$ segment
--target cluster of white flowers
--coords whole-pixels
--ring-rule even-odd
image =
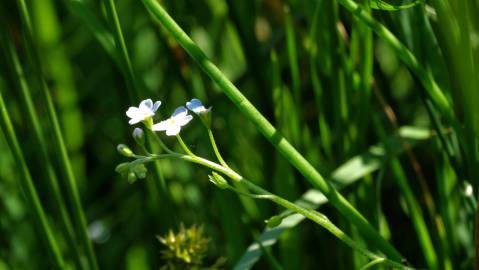
[[[167,136],[175,136],[180,133],[181,128],[190,122],[193,118],[193,116],[188,114],[188,109],[194,113],[200,116],[209,113],[210,108],[206,109],[199,99],[195,98],[186,103],[187,110],[184,106],[178,107],[169,118],[158,123],[154,124],[149,127],[154,131],[165,131]],[[147,123],[155,114],[161,104],[161,101],[154,102],[150,99],[142,100],[138,107],[129,107],[125,114],[130,118],[129,124],[132,125],[142,122]]]

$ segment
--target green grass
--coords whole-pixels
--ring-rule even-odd
[[[37,2],[20,0],[0,4],[0,113],[0,268],[12,269],[172,269],[182,269],[184,254],[173,262],[161,254],[167,247],[156,239],[183,226],[203,225],[202,237],[208,238],[206,251],[193,254],[204,266],[223,265],[227,269],[384,269],[395,268],[472,269],[479,246],[475,239],[477,202],[475,196],[479,181],[479,92],[478,1],[457,0],[403,1],[350,0],[324,1],[238,1],[222,0],[192,1],[120,0],[88,1],[70,0]],[[178,139],[148,132],[145,147],[135,144],[125,111],[146,98],[162,101],[155,123],[195,96],[212,108],[211,129],[205,129],[197,117],[183,129]],[[114,171],[122,162],[147,163],[146,179],[127,179]],[[117,154],[116,146],[122,142],[130,147],[136,155],[129,159]],[[214,170],[225,178],[213,178],[214,186],[207,179]],[[267,222],[283,221],[278,227],[269,228]]]

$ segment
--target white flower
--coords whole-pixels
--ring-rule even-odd
[[[182,106],[179,106],[174,112],[170,118],[159,123],[155,124],[152,126],[152,130],[157,131],[166,131],[166,135],[170,136],[174,136],[178,134],[180,131],[182,126],[186,125],[188,123],[192,120],[193,116],[189,115],[188,116],[188,112],[186,108]]]
[[[141,102],[139,106],[140,107],[131,107],[126,111],[126,115],[130,118],[131,118],[128,124],[133,125],[140,122],[152,117],[153,117],[156,111],[160,106],[161,105],[161,101],[157,101],[153,104],[152,100],[151,99],[147,99],[142,101]]]
[[[199,99],[193,98],[192,100],[186,103],[186,107],[193,112],[198,115],[205,113],[208,113],[210,110],[210,108],[206,109],[202,103]]]

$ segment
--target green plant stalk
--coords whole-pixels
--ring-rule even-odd
[[[20,183],[29,204],[32,212],[37,223],[37,225],[41,233],[41,237],[45,240],[49,254],[51,255],[55,268],[60,269],[64,269],[65,266],[64,261],[53,234],[40,201],[27,166],[17,139],[0,90],[0,124],[9,146],[10,147],[21,175],[20,179],[21,179]]]
[[[434,80],[431,74],[422,67],[415,56],[408,50],[406,46],[402,44],[396,36],[384,26],[372,17],[373,16],[352,0],[338,0],[339,3],[360,20],[364,22],[382,39],[394,49],[400,58],[412,71],[416,75],[423,85],[428,95],[440,111],[450,123],[454,123],[454,112],[447,98],[441,89]]]
[[[2,35],[3,40],[2,44],[5,44],[6,54],[9,58],[10,63],[13,67],[15,78],[22,95],[22,101],[25,105],[26,113],[29,123],[33,130],[33,136],[38,147],[41,159],[42,165],[46,170],[50,188],[53,194],[53,198],[60,212],[61,222],[68,243],[73,250],[73,258],[78,269],[82,269],[81,258],[81,253],[76,242],[70,218],[67,211],[63,197],[61,193],[55,172],[47,150],[45,139],[41,131],[40,122],[35,111],[29,87],[26,81],[24,73],[18,58],[18,56],[9,39]]]
[[[146,7],[163,25],[177,41],[200,66],[207,74],[232,101],[249,120],[254,123],[257,128],[284,157],[315,187],[325,194],[334,206],[352,223],[357,226],[365,238],[376,244],[377,248],[383,252],[392,259],[397,260],[401,260],[402,256],[390,243],[379,235],[379,234],[357,210],[329,183],[323,179],[319,173],[283,136],[279,134],[273,126],[247,99],[206,56],[201,50],[177,24],[161,6],[161,5],[154,0],[142,0]]]
[[[384,142],[370,147],[367,151],[350,159],[338,167],[330,174],[329,178],[334,180],[338,189],[343,189],[363,179],[372,173],[378,170],[378,175],[374,181],[376,185],[375,189],[379,189],[384,175],[384,164],[388,158],[400,156],[404,150],[401,144],[401,140],[404,139],[414,147],[419,140],[430,140],[433,133],[430,131],[423,130],[426,137],[410,137],[406,131],[410,127],[401,127],[399,132],[382,141]],[[256,238],[260,240],[264,246],[271,246],[275,244],[280,236],[287,230],[291,230],[300,224],[304,220],[304,216],[298,217],[293,216],[289,217],[293,212],[288,210],[276,215],[284,219],[280,227],[273,230],[274,236],[271,235],[272,231],[266,227],[261,235]],[[310,189],[294,202],[301,206],[305,206],[310,209],[315,209],[328,202],[325,196],[315,189]],[[251,269],[258,261],[261,256],[254,241],[246,250],[241,258],[236,263],[233,269]],[[378,221],[382,212],[379,208],[380,196],[375,196],[376,207],[372,208],[378,217],[375,218],[378,223],[374,225],[378,228],[388,225]],[[390,155],[385,150],[385,148],[390,149]],[[356,166],[357,162],[361,163],[361,167]],[[378,147],[383,150],[378,152]],[[380,153],[378,156],[372,153]],[[365,164],[363,160],[369,160]],[[374,167],[368,167],[374,163]],[[398,134],[402,139],[397,138]],[[376,194],[380,195],[377,190]],[[384,143],[388,145],[384,147]]]
[[[187,154],[191,156],[195,156],[195,154],[193,154],[193,153],[185,143],[181,137],[180,134],[177,134],[176,137],[177,139],[180,144],[180,145],[185,152]]]
[[[170,148],[166,146],[159,136],[158,136],[156,132],[152,131],[151,129],[147,127],[147,130],[148,132],[160,146],[164,151],[170,154],[173,154],[174,152],[174,151],[170,149]]]
[[[162,159],[170,158],[182,160],[198,164],[213,170],[227,176],[233,181],[256,193],[257,194],[251,194],[242,192],[231,186],[229,188],[240,194],[252,197],[258,199],[267,199],[294,212],[302,215],[326,229],[347,245],[369,258],[373,260],[383,259],[386,264],[401,269],[413,269],[399,263],[375,254],[368,250],[348,236],[331,222],[326,216],[314,210],[305,208],[280,197],[256,185],[252,182],[231,169],[206,159],[197,156],[193,156],[175,153],[176,154],[151,155],[147,157],[135,155],[136,160],[131,162],[130,164],[141,164],[158,161]]]
[[[25,34],[27,51],[37,80],[36,82],[41,91],[41,95],[47,107],[48,116],[53,128],[53,139],[56,146],[57,157],[59,158],[60,166],[65,178],[65,184],[69,198],[71,202],[73,210],[73,215],[75,222],[79,229],[79,237],[86,250],[86,254],[91,268],[97,270],[98,267],[92,244],[87,235],[87,223],[76,184],[76,181],[68,155],[60,127],[58,118],[49,92],[43,77],[42,68],[34,41],[33,34],[33,30],[30,17],[25,0],[17,0],[20,12],[20,16]]]
[[[224,160],[221,154],[218,149],[213,133],[211,129],[212,128],[207,128],[207,130],[210,141],[211,144],[216,157],[222,166],[229,168],[229,167],[225,161]]]

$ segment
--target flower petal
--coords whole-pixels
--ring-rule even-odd
[[[186,103],[187,108],[197,114],[202,113],[200,112],[206,111],[206,109],[202,103],[199,99],[193,98],[192,100]]]
[[[171,117],[172,118],[181,118],[185,116],[186,116],[188,111],[187,110],[184,106],[181,106],[177,108],[173,113]]]
[[[166,135],[171,136],[175,136],[180,132],[181,128],[179,125],[171,125],[171,127],[170,125],[166,131]]]
[[[181,118],[177,118],[177,119],[175,118],[176,123],[180,126],[183,126],[189,123],[193,118],[193,116],[191,115],[187,115]]]
[[[161,103],[161,101],[156,101],[153,106],[152,110],[154,111],[152,112],[156,112],[159,107],[160,107]]]
[[[126,115],[130,118],[134,118],[139,115],[140,111],[139,108],[135,107],[128,107],[130,108],[126,111]]]
[[[153,125],[152,128],[153,131],[163,131],[168,130],[172,125],[171,126],[171,121],[172,120],[168,119],[166,120],[165,120]]]
[[[139,108],[139,109],[147,111],[145,110],[151,110],[153,106],[153,103],[151,99],[148,99],[144,100],[140,103]]]
[[[134,118],[130,119],[129,124],[132,125],[136,124],[142,121],[143,121],[143,117],[132,117]]]

